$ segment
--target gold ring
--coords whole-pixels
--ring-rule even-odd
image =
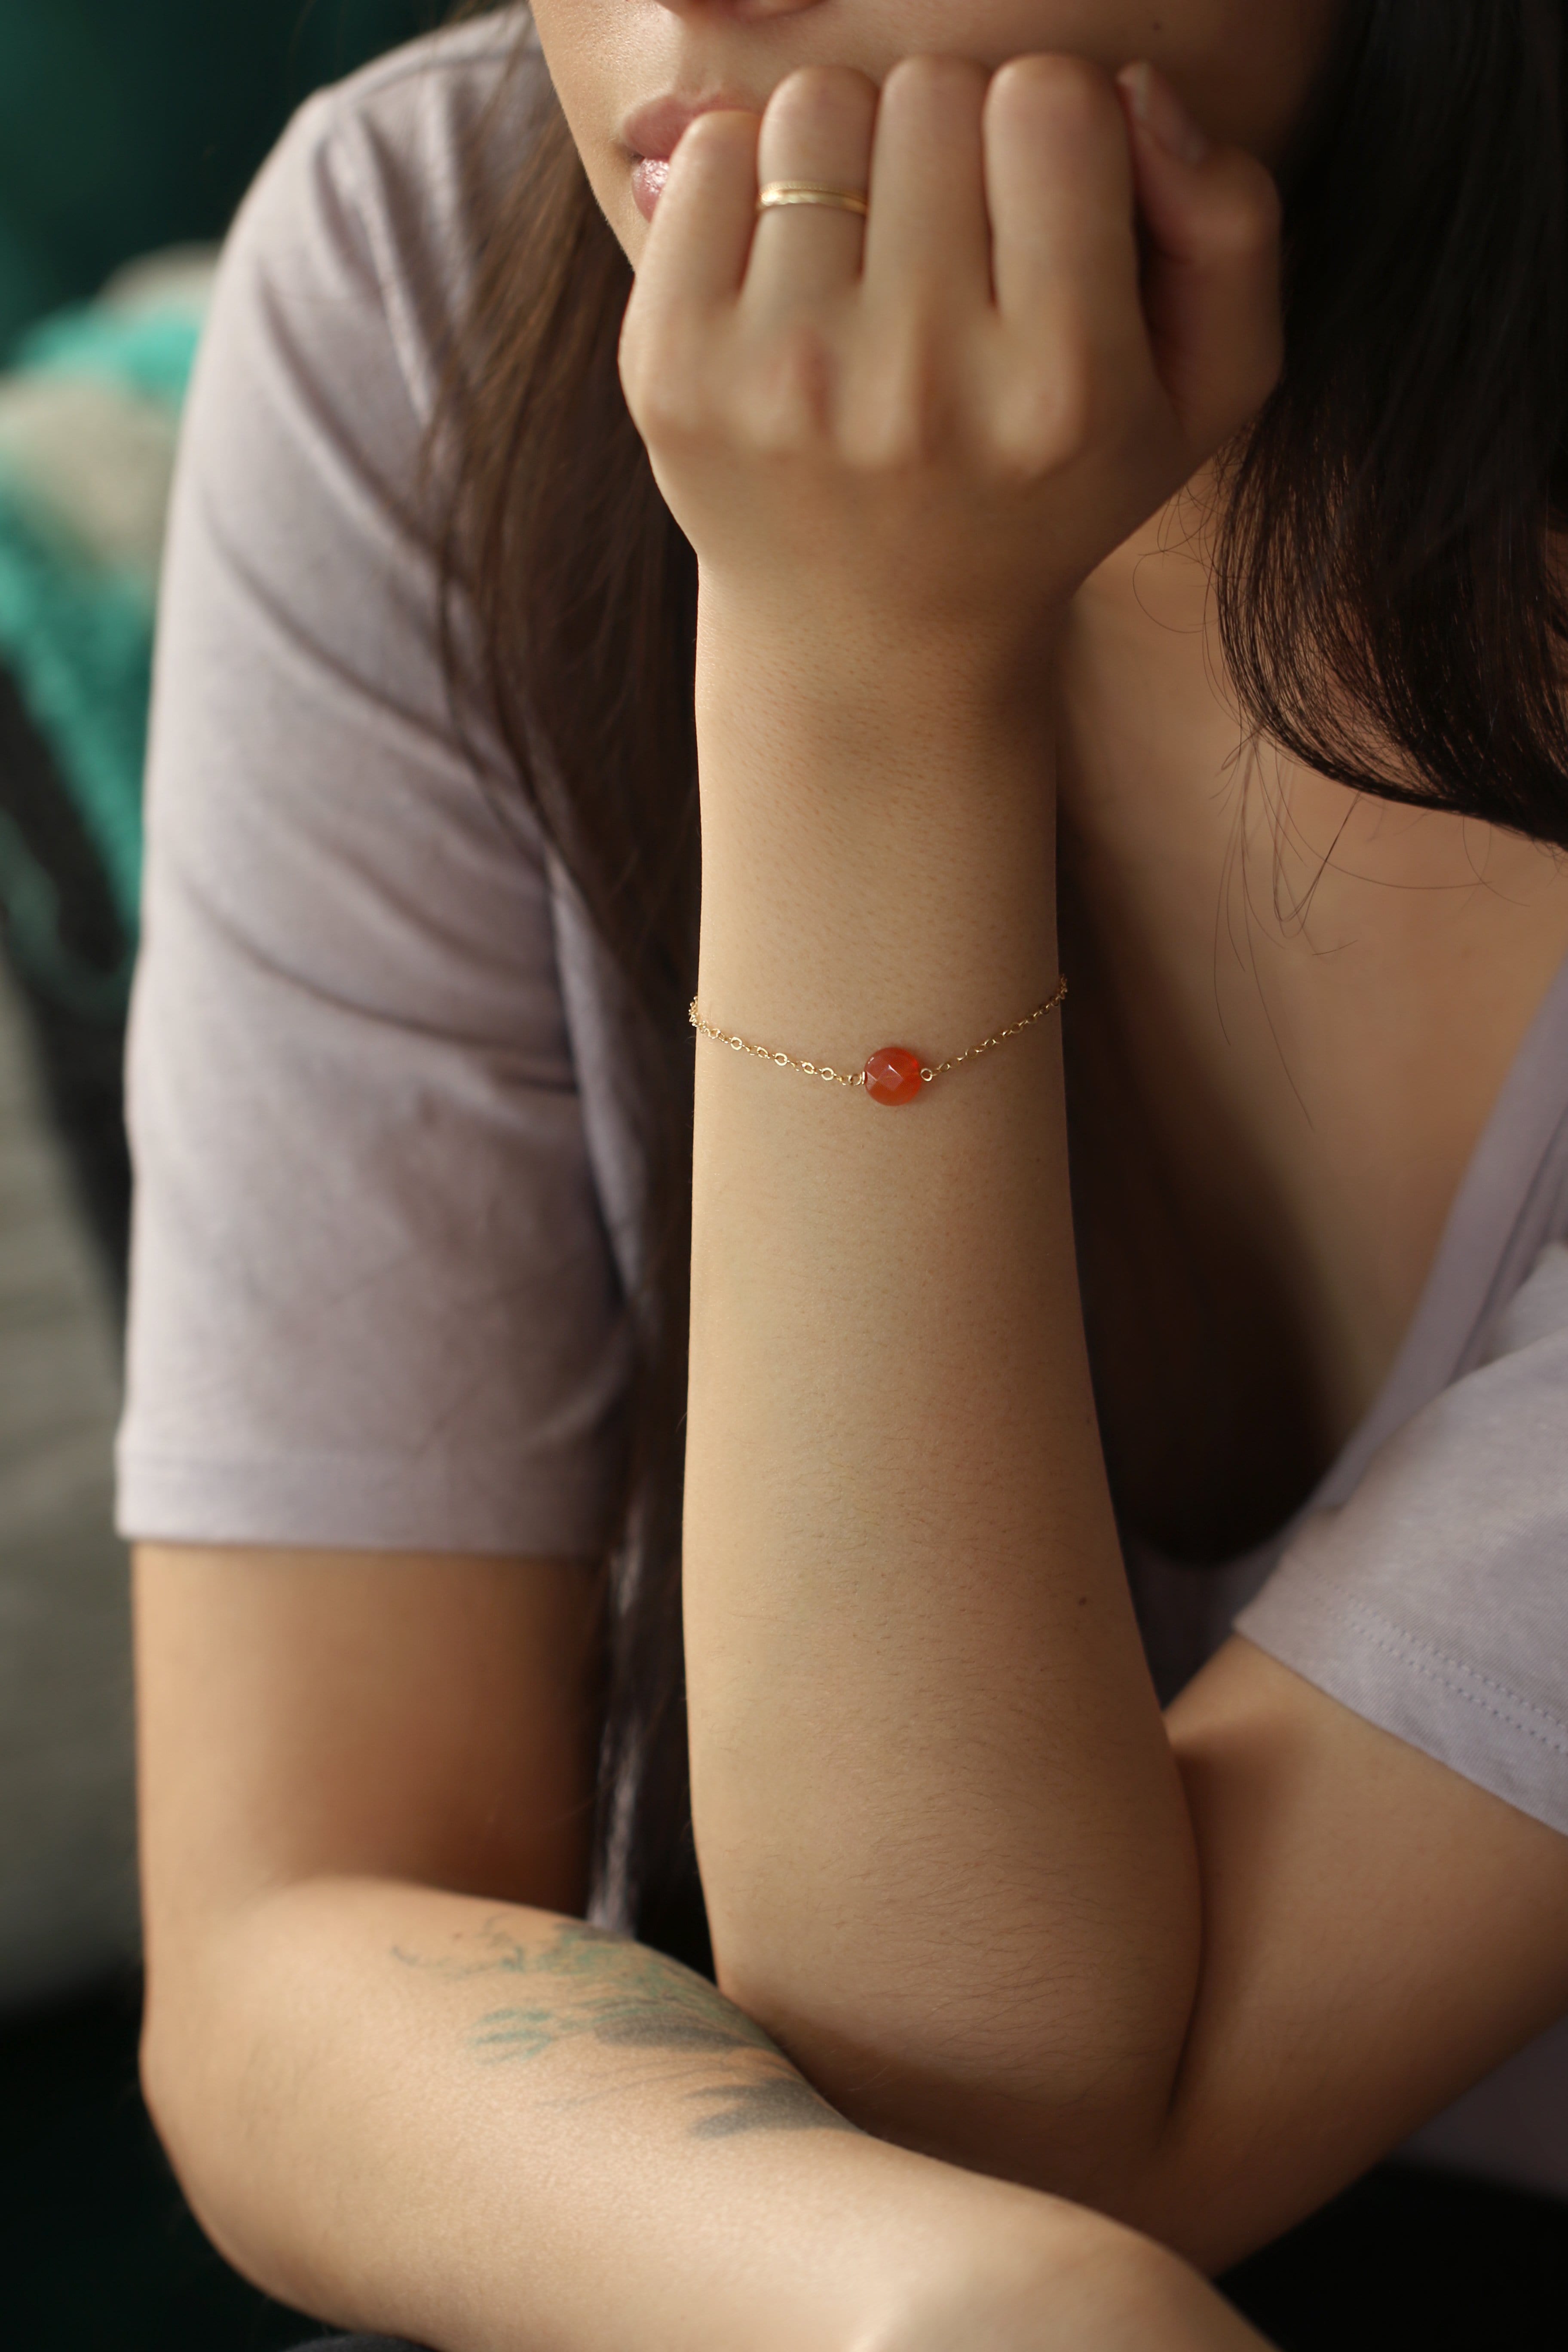
[[[814,207],[838,210],[864,218],[868,216],[868,203],[865,194],[810,182],[786,180],[765,184],[760,192],[756,208],[758,215],[771,210],[801,207]]]

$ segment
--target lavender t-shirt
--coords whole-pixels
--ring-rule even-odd
[[[130,1104],[138,1181],[127,1408],[119,1447],[121,1529],[133,1539],[593,1558],[606,1542],[636,1265],[639,1171],[618,1071],[616,989],[568,888],[528,824],[499,744],[456,740],[439,654],[424,438],[476,242],[486,167],[510,168],[543,70],[534,55],[509,79],[527,23],[512,12],[411,47],[306,106],[253,190],[229,244],[191,403],[169,540],[151,761],[145,942],[133,1006]],[[1350,1707],[1568,1834],[1568,975],[1552,988],[1474,1159],[1405,1346],[1379,1401],[1299,1518],[1262,1552],[1217,1573],[1129,1562],[1157,1674],[1174,1685],[1238,1623],[1248,1637]],[[1568,2194],[1568,2028],[1559,2028],[1419,2137],[1415,2152]]]

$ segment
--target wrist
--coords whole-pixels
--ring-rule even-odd
[[[1208,2284],[1167,2249],[1088,2209],[1029,2192],[1010,2192],[1021,2200],[1011,2211],[1002,2206],[975,2227],[936,2239],[931,2263],[910,2273],[894,2323],[873,2340],[877,2352],[967,2352],[978,2343],[1000,2352],[1040,2352],[1068,2345],[1081,2352],[1267,2352],[1261,2340]]]
[[[1089,2208],[1002,2182],[948,2169],[937,2209],[926,2216],[921,2249],[889,2273],[889,2297],[868,2336],[876,2352],[967,2352],[977,2344],[1003,2352],[1041,2352],[1069,2344],[1078,2352],[1121,2352],[1135,2344],[1145,2352],[1240,2352],[1256,2341],[1239,2326],[1234,2338],[1223,2326],[1224,2307],[1209,2288],[1168,2251]]]
[[[989,780],[994,790],[1013,772],[1026,773],[1035,788],[1052,774],[1057,722],[1058,670],[1066,614],[1048,614],[1026,634],[982,615],[919,629],[879,607],[847,612],[795,595],[784,600],[713,587],[703,578],[694,688],[699,740],[710,752],[742,743],[754,764],[760,759],[805,760],[831,773],[841,796],[848,788],[879,802],[890,792],[918,803],[922,782],[949,770]],[[704,758],[704,802],[730,762]]]
[[[756,2151],[776,2208],[793,2220],[769,2235],[778,2263],[771,2305],[781,2347],[810,2345],[830,2352],[1043,2352],[1069,2343],[1079,2352],[1121,2352],[1123,2340],[1176,2352],[1164,2333],[1114,2338],[1092,2324],[1114,2312],[1156,2318],[1173,2299],[1183,2266],[1163,2250],[1090,2210],[994,2178],[976,2174],[871,2137],[844,2137],[810,2154]],[[774,2345],[753,2307],[746,2333],[750,2343]]]
[[[707,604],[699,645],[697,713],[702,803],[702,938],[699,996],[710,1020],[813,1060],[834,1063],[897,1041],[937,1054],[960,1050],[1046,999],[1056,986],[1054,667],[1022,691],[1004,692],[995,671],[949,641],[921,666],[904,648],[875,660],[865,647],[833,643],[811,615],[786,632],[723,599]]]

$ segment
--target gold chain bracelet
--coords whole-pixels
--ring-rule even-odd
[[[695,998],[689,1006],[689,1024],[698,1034],[731,1048],[826,1083],[864,1089],[872,1099],[887,1107],[900,1107],[916,1099],[922,1087],[989,1052],[1039,1023],[1065,1003],[1068,985],[1064,976],[1053,995],[1018,1021],[996,1032],[963,1053],[934,1066],[925,1066],[918,1055],[904,1046],[886,1046],[873,1053],[860,1070],[851,1072],[802,1059],[725,1032],[707,1022]]]

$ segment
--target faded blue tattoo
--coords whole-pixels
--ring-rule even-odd
[[[566,2041],[585,2037],[605,2047],[685,2055],[696,2062],[748,2061],[744,2079],[719,2079],[685,2095],[705,2110],[690,2126],[693,2138],[713,2139],[756,2132],[854,2128],[797,2074],[766,2033],[706,1979],[677,1962],[617,1935],[575,1921],[558,1921],[549,1943],[532,1947],[520,1941],[504,1918],[496,1918],[465,1941],[468,1950],[434,1959],[397,1950],[399,1961],[454,1981],[497,1978],[518,1980],[517,1997],[482,2013],[469,2035],[470,2046],[488,2063],[534,2061]]]

